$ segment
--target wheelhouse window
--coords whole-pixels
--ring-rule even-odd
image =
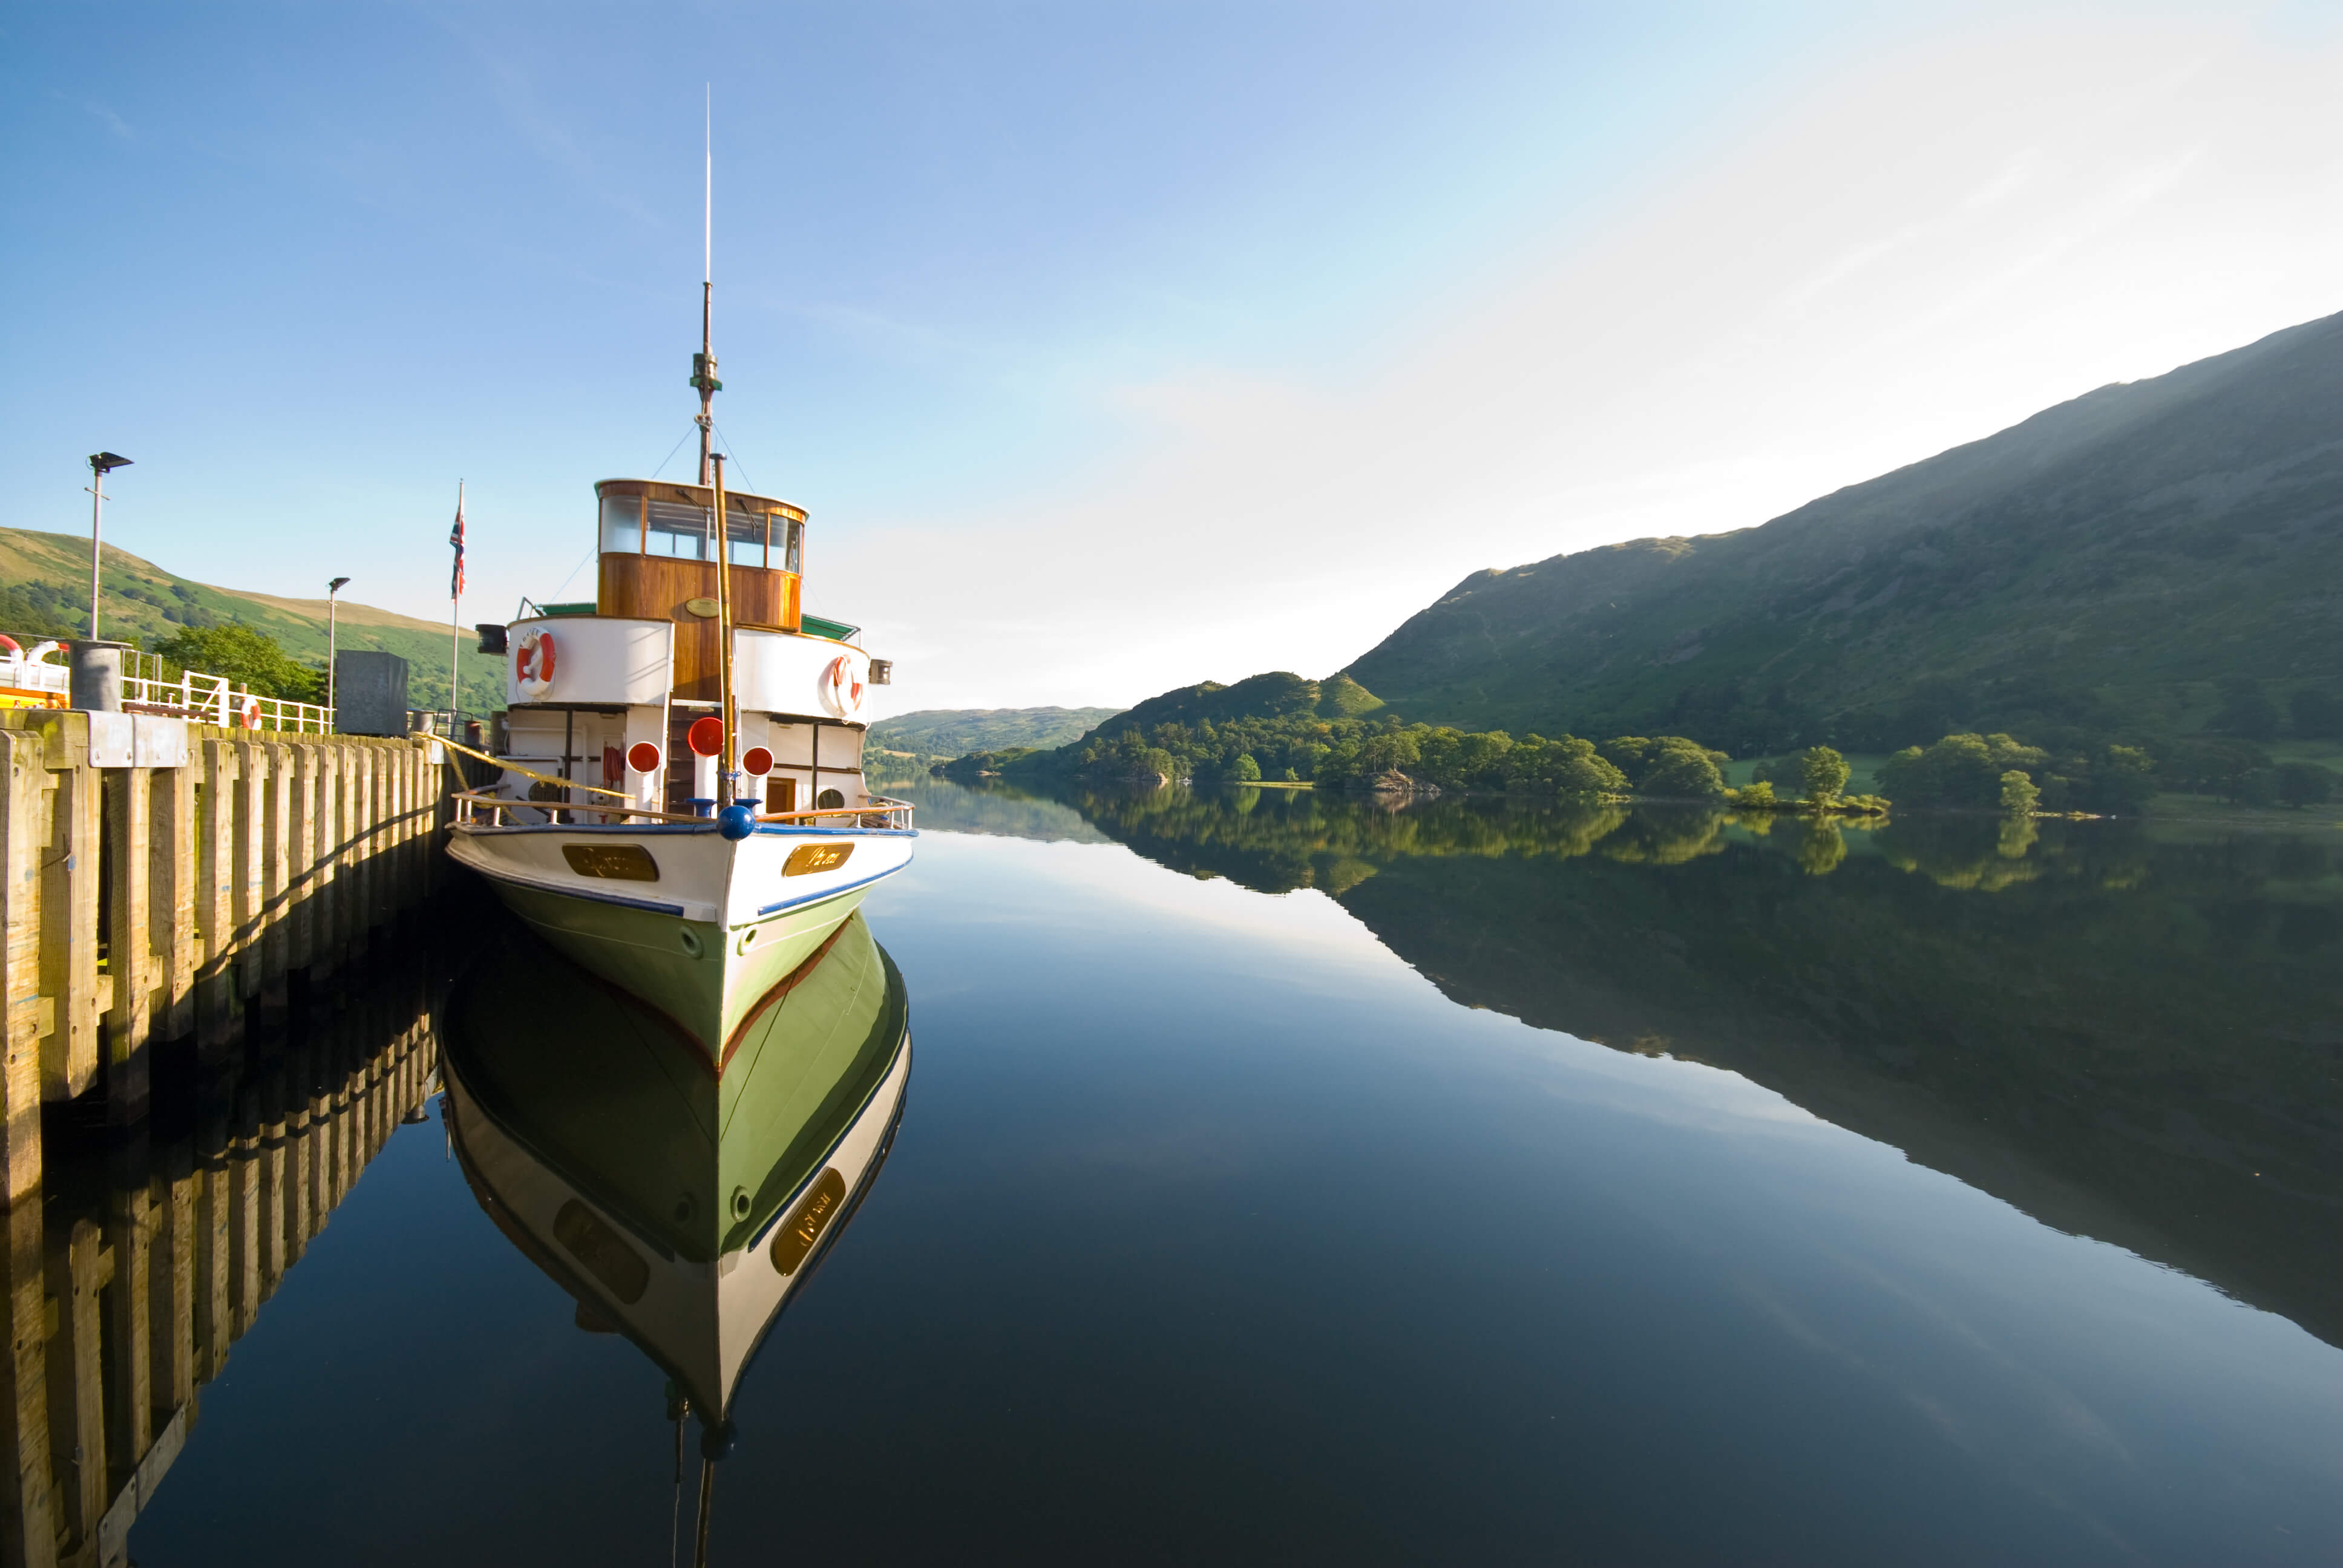
[[[761,511],[749,511],[727,504],[726,527],[731,565],[761,568],[767,565],[767,514]]]
[[[712,532],[712,508],[687,503],[650,500],[649,504],[644,552],[650,555],[703,560],[714,558],[709,548]]]
[[[670,486],[653,487],[647,496],[628,482],[630,493],[607,494],[598,502],[598,542],[601,554],[633,554],[707,562],[716,560],[713,508],[708,492],[696,487]],[[791,508],[768,498],[733,494],[726,497],[726,558],[734,566],[801,573],[804,522]]]
[[[600,501],[600,551],[606,554],[634,554],[642,552],[643,498],[639,496],[610,496]]]

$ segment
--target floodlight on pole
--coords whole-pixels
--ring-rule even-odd
[[[327,709],[330,716],[336,709],[337,617],[338,590],[351,580],[347,575],[331,579],[328,586],[329,611],[328,696]]]
[[[103,482],[105,475],[121,467],[131,466],[133,460],[107,451],[101,451],[87,457],[94,476],[94,485],[88,487],[93,496],[93,531],[89,638],[94,642],[99,638],[99,602],[101,578],[101,543]]]

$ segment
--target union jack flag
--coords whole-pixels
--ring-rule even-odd
[[[465,586],[464,557],[465,553],[465,524],[461,487],[459,485],[459,501],[448,541],[455,551],[451,581],[451,599],[459,600]]]

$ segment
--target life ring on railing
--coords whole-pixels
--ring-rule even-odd
[[[550,688],[556,665],[557,648],[553,634],[544,629],[533,629],[523,634],[515,646],[514,672],[517,685],[524,696],[533,700],[542,697]]]
[[[28,665],[45,662],[48,654],[58,651],[62,645],[54,639],[37,642],[28,652],[10,636],[0,634],[0,646],[10,658]]]
[[[246,695],[239,710],[243,728],[251,730],[259,729],[261,715],[261,704],[258,697]]]
[[[859,678],[850,655],[840,655],[829,666],[821,681],[820,691],[823,701],[836,718],[847,719],[859,710],[863,701],[864,683]]]

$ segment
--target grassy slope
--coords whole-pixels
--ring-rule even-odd
[[[1481,728],[1606,734],[1768,701],[1809,715],[1805,739],[1844,729],[1850,716],[1894,710],[1931,680],[1948,725],[2076,720],[2171,733],[2202,721],[2215,678],[2248,674],[2286,685],[2343,680],[2343,316],[2305,325],[2152,380],[2102,388],[1981,441],[1823,498],[1759,528],[1693,538],[1644,539],[1471,577],[1350,667],[1349,673],[1410,718]]]
[[[272,636],[298,660],[323,664],[327,646],[327,601],[285,598],[198,584],[109,546],[104,557],[101,632],[150,647],[192,618],[242,622]],[[409,660],[409,703],[421,708],[445,704],[450,641],[449,628],[346,599],[339,603],[337,639],[338,648],[389,651]],[[88,541],[73,536],[0,528],[0,579],[20,593],[26,588],[53,590],[67,604],[87,605]],[[462,675],[467,709],[480,712],[500,709],[504,704],[502,661],[475,652],[476,638],[468,631],[463,640]]]

